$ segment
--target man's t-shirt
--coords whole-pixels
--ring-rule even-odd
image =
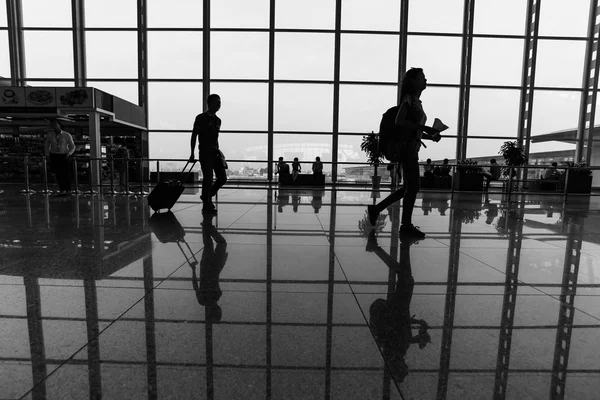
[[[490,169],[490,174],[493,180],[494,179],[499,179],[501,174],[501,167],[497,164],[491,164]]]
[[[200,150],[212,148],[217,149],[219,148],[218,141],[219,133],[221,125],[221,119],[215,115],[209,115],[205,112],[197,116],[194,122],[193,130],[193,134],[196,134],[198,139],[198,145]]]

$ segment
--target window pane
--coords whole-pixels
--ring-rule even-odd
[[[245,0],[220,0],[211,2],[211,28],[269,28],[270,3],[269,0],[255,0],[251,1]]]
[[[268,127],[268,84],[264,83],[233,83],[211,82],[210,88],[211,92],[219,94],[222,100],[222,106],[218,114],[222,121],[221,130],[261,130],[266,131]]]
[[[115,96],[119,97],[132,103],[137,105],[139,104],[138,89],[138,82],[118,82],[96,81],[88,81],[88,86],[93,87],[106,92]]]
[[[396,0],[372,0],[368,1],[360,0],[345,0],[342,4],[342,29],[347,30],[368,30],[391,31],[398,31],[400,24],[400,2]]]
[[[116,32],[86,32],[86,44],[87,74],[90,79],[97,78],[138,78],[137,51],[137,34],[134,32]]]
[[[471,83],[478,85],[521,85],[523,62],[523,52],[524,40],[498,39],[474,38],[473,43],[473,51]]]
[[[189,158],[190,152],[190,137],[191,133],[177,132],[170,132],[166,133],[160,132],[149,132],[149,157],[155,159],[185,159]],[[160,171],[180,171],[184,164],[180,165],[180,163],[160,162]],[[151,167],[156,170],[155,163],[151,163]]]
[[[581,93],[577,92],[536,90],[534,96],[532,123],[531,128],[532,132],[532,136],[546,134],[563,130],[576,130],[578,123],[578,116],[580,104]]]
[[[430,157],[433,161],[437,161],[441,162],[445,157],[451,160],[456,158],[456,146],[457,138],[442,138],[442,140],[437,143],[429,141],[426,141],[427,148],[421,148],[419,152],[419,161],[425,161]]]
[[[582,81],[582,75],[584,64],[586,42],[580,41],[539,40],[538,43],[535,86],[556,87],[565,87],[576,88],[581,87]]]
[[[483,34],[501,34],[524,35],[526,30],[525,28],[527,8],[527,2],[522,0],[505,0],[501,1],[493,0],[478,0],[475,2],[474,23],[474,33]]]
[[[43,0],[22,0],[23,14],[23,27],[72,27],[72,23],[71,0],[55,0],[51,1]]]
[[[570,161],[574,161],[576,147],[575,143],[568,143],[556,141],[546,141],[542,142],[532,142],[530,146],[530,162],[538,164],[547,165],[555,161],[561,165],[565,162]],[[558,152],[555,154],[549,153],[551,152]]]
[[[501,147],[506,140],[507,139],[468,139],[467,144],[467,158],[481,157],[485,157],[487,159],[496,158],[499,164],[503,164],[502,160],[498,153]],[[487,164],[480,160],[479,164],[483,165]]]
[[[583,37],[587,36],[588,20],[590,9],[590,0],[571,0],[567,2],[559,0],[543,0],[541,4],[539,28],[539,36],[578,36]]]
[[[211,32],[211,78],[218,79],[268,79],[269,43],[268,33],[251,33]]]
[[[409,2],[409,21],[408,28],[409,32],[431,32],[454,33],[461,33],[463,28],[464,0],[420,0]]]
[[[164,83],[162,82],[148,82],[149,104],[148,110],[149,116],[149,126],[151,129],[170,130],[192,130],[195,117],[204,111],[205,106],[202,97],[202,83],[190,82],[183,83],[179,82]]]
[[[267,134],[221,133],[219,139],[219,144],[220,148],[224,153],[228,161],[229,168],[231,172],[236,171],[241,175],[250,175],[243,170],[246,167],[254,169],[267,168],[267,152],[268,138]],[[251,163],[235,162],[228,160],[237,160],[260,161]]]
[[[160,0],[147,0],[148,4],[147,8],[148,16],[148,27],[153,28],[157,28],[161,27],[166,28],[172,27],[181,28],[201,28],[203,23],[203,2],[195,0],[172,0],[168,1]]]
[[[423,68],[429,83],[445,83],[458,84],[460,81],[460,73],[462,42],[462,38],[446,37],[408,36],[407,63],[407,67],[418,67]],[[435,53],[435,57],[431,56]]]
[[[519,120],[520,90],[473,89],[470,91],[468,136],[512,136],[517,137],[518,132]]]
[[[397,92],[398,90],[396,86],[352,85],[340,85],[339,132],[367,133],[372,131],[378,132],[382,116],[385,111],[397,104]]]
[[[303,173],[311,172],[312,163],[318,155],[323,162],[331,162],[332,158],[332,135],[316,135],[286,134],[276,134],[274,137],[274,162],[281,156],[289,163],[291,169],[291,163],[296,156],[301,163]]]
[[[275,46],[275,79],[333,80],[334,48],[334,34],[308,33],[276,33]]]
[[[149,78],[202,78],[202,32],[148,32],[148,70]]]
[[[340,78],[344,81],[366,81],[389,82],[397,82],[398,78],[398,63],[399,41],[398,36],[380,35],[343,34],[341,38],[341,65]]]
[[[316,29],[334,29],[335,25],[335,0],[305,0],[301,1],[293,0],[277,0],[275,10],[275,20],[276,28]]]
[[[332,128],[333,110],[333,89],[331,85],[302,84],[275,84],[274,101],[274,129],[278,131],[312,131],[331,132]]]
[[[421,98],[424,110],[427,116],[427,125],[431,126],[436,118],[438,118],[449,127],[441,136],[457,135],[458,111],[458,104],[459,92],[458,88],[449,88],[429,87],[422,93]]]
[[[74,87],[74,81],[33,81],[29,80],[25,83],[30,86],[51,87]]]
[[[1,1],[0,4],[0,27],[6,27],[8,26],[7,21],[7,16],[6,3],[5,1]]]
[[[364,136],[358,135],[339,135],[338,140],[338,162],[342,163],[349,162],[358,162],[367,163],[366,153],[359,148],[361,144]]]
[[[137,0],[85,0],[85,27],[114,27],[133,28],[137,27]]]
[[[0,31],[0,76],[2,77],[11,78],[10,61],[10,56],[8,36],[8,31]]]
[[[25,45],[25,54],[27,77],[36,78],[73,78],[74,74],[72,32],[58,32],[42,31],[24,31]],[[52,48],[52,52],[47,50]]]

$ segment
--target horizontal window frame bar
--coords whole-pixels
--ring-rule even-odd
[[[458,32],[437,32],[415,31],[408,31],[406,36],[439,37],[449,37],[464,38],[469,36],[475,38],[525,40],[528,38],[524,35],[508,34],[476,33],[469,35]],[[350,35],[362,35],[399,36],[401,32],[388,30],[350,29],[341,29],[339,33]],[[243,28],[227,27],[211,27],[210,32],[221,32],[242,33],[257,32],[270,33],[270,27],[256,28],[245,27]],[[333,28],[329,29],[295,28],[275,28],[274,33],[314,33],[335,34],[337,31]],[[204,32],[204,27],[146,27],[143,31],[150,32]],[[588,37],[582,36],[567,36],[545,35],[539,35],[535,38],[539,40],[566,41],[579,41],[586,42]],[[90,27],[86,26],[83,31],[100,31],[111,32],[115,31],[134,32],[141,30],[137,27]],[[19,29],[23,31],[73,31],[73,27],[27,26]],[[0,30],[8,30],[8,27],[0,27]]]
[[[285,84],[334,85],[336,82],[332,80],[310,80],[274,79],[272,83],[279,84]],[[515,91],[528,89],[528,86],[506,85],[498,85],[473,84],[463,86],[472,89],[515,90]],[[209,80],[212,83],[255,83],[270,84],[269,79],[239,78],[218,78]],[[339,81],[339,85],[358,86],[397,86],[400,84],[396,82],[366,81]],[[167,83],[176,82],[202,83],[204,80],[200,78],[148,78],[147,82]],[[533,90],[548,91],[583,92],[582,87],[563,87],[541,86],[534,86]],[[105,78],[87,77],[86,81],[105,82],[130,82],[139,83],[140,79],[136,78]],[[29,81],[67,82],[74,81],[74,78],[58,78],[29,77],[17,80],[20,82]],[[452,83],[428,83],[428,87],[435,88],[455,88],[460,89],[463,85]]]

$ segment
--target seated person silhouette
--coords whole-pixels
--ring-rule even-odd
[[[451,168],[449,165],[449,160],[445,157],[441,166],[438,166],[434,167],[434,175],[440,177],[449,177],[450,175]]]
[[[284,161],[283,157],[279,157],[275,174],[285,175],[289,175],[290,173],[290,169],[288,164]]]
[[[489,188],[491,180],[492,181],[496,181],[500,179],[501,173],[501,168],[499,164],[498,165],[496,159],[491,159],[490,162],[489,172],[485,172],[483,173],[485,180],[485,185],[484,189],[487,191]]]
[[[545,169],[542,174],[542,179],[545,180],[559,180],[560,176],[560,173],[557,167],[559,165],[555,162],[553,162],[550,167]]]
[[[381,248],[377,243],[375,233],[371,232],[368,241],[366,250],[374,253],[391,269],[395,272],[397,279],[394,292],[388,295],[387,299],[379,298],[372,303],[369,309],[369,324],[378,345],[381,349],[391,373],[397,384],[403,382],[407,375],[409,368],[405,361],[406,354],[411,344],[418,344],[421,350],[432,341],[427,331],[429,327],[425,320],[411,317],[410,307],[414,286],[414,280],[411,269],[410,252],[410,246],[415,242],[415,238],[401,238],[400,253],[400,261],[398,262]],[[412,328],[418,329],[418,335],[413,335]]]
[[[200,275],[198,279],[196,272],[195,264],[192,268],[193,272],[192,283],[199,304],[205,307],[206,319],[207,322],[220,322],[222,317],[222,311],[218,303],[222,295],[222,291],[219,284],[219,276],[225,265],[228,257],[227,248],[227,242],[212,223],[213,215],[205,214],[202,224],[202,236],[204,248],[200,263]]]

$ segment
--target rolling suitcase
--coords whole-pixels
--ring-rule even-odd
[[[183,182],[185,182],[192,171],[196,161],[193,162],[187,174],[185,173],[190,162],[188,161],[183,169],[179,180],[161,181],[152,190],[148,197],[148,204],[155,212],[162,209],[166,209],[170,210],[175,204],[185,189]]]

